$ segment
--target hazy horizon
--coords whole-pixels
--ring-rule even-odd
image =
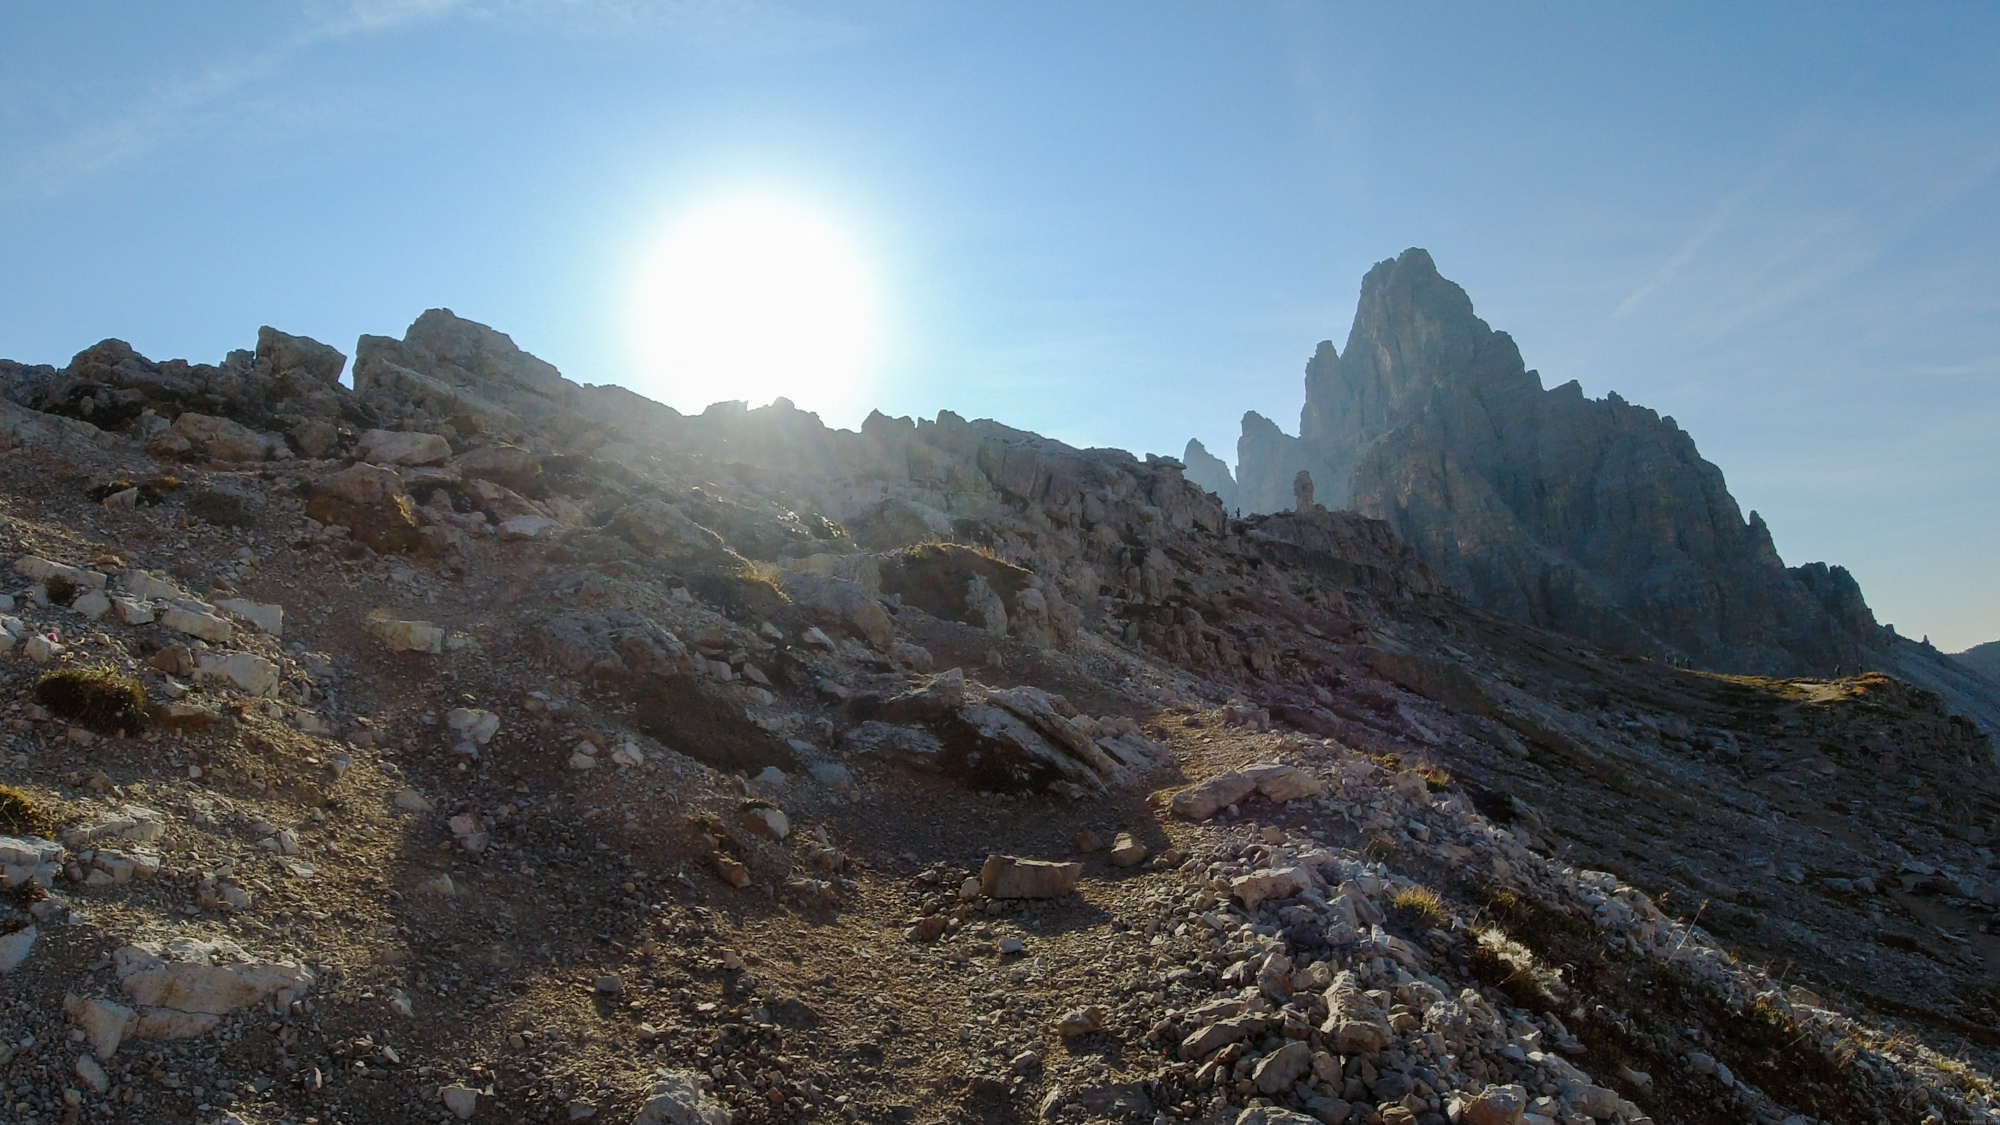
[[[1574,7],[1024,6],[986,12],[883,2],[832,9],[772,3],[381,0],[175,11],[71,6],[5,16],[15,69],[0,81],[1,357],[56,365],[110,335],[153,357],[216,361],[267,323],[351,349],[359,333],[396,334],[428,306],[493,325],[576,380],[699,396],[711,387],[785,394],[849,427],[867,413],[986,416],[1074,443],[1177,455],[1190,436],[1233,465],[1237,418],[1254,408],[1296,433],[1304,363],[1322,338],[1343,346],[1361,276],[1372,263],[1422,245],[1551,386],[1573,380],[1675,417],[1771,529],[1786,562],[1830,561],[1853,570],[1881,621],[1955,651],[2000,635],[2000,217],[1987,202],[2000,161],[2000,12],[1985,8],[1699,7],[1654,11]],[[796,281],[784,307],[730,316],[727,294],[767,288]]]

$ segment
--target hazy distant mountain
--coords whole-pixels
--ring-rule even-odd
[[[1979,645],[1959,653],[1951,654],[1953,659],[2000,685],[2000,640]]]

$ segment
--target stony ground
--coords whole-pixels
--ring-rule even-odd
[[[2,781],[34,807],[0,805],[8,897],[0,908],[0,1117],[25,1122],[721,1121],[1004,1122],[1038,1120],[1528,1124],[1988,1120],[1995,1046],[1991,745],[1933,698],[1878,675],[1831,682],[1743,680],[1618,659],[1463,607],[1377,526],[1328,514],[1229,523],[1167,464],[1082,454],[999,429],[871,430],[906,477],[782,415],[628,425],[557,412],[495,442],[461,417],[493,389],[402,366],[357,395],[385,428],[358,437],[333,414],[270,437],[267,419],[219,397],[249,437],[182,415],[105,414],[39,375],[44,412],[10,406],[0,466]],[[114,670],[144,691],[144,718],[125,730],[54,702],[43,679],[70,669]],[[991,856],[1050,861],[1037,897],[1006,897]]]

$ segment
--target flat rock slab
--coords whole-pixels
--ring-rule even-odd
[[[1035,899],[1060,897],[1074,892],[1082,871],[1082,864],[1074,862],[1064,863],[1026,859],[995,854],[987,857],[980,874],[980,892],[987,897],[998,899]]]
[[[280,994],[301,995],[313,981],[312,973],[297,964],[249,960],[241,949],[228,942],[180,939],[165,943],[142,942],[120,947],[113,953],[119,982],[137,1004],[166,1011],[161,1014],[221,1015],[262,1002]]]
[[[1275,803],[1325,795],[1329,790],[1323,780],[1299,768],[1281,763],[1259,763],[1212,777],[1173,796],[1170,807],[1173,814],[1187,820],[1203,820],[1257,792]]]

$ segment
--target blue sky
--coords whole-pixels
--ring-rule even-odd
[[[496,325],[582,382],[620,382],[632,368],[625,308],[647,245],[677,213],[738,195],[779,196],[828,218],[873,265],[884,320],[870,401],[893,414],[953,409],[1088,444],[1176,454],[1191,434],[1228,456],[1243,409],[1259,409],[1295,430],[1304,362],[1320,338],[1344,341],[1360,276],[1371,263],[1420,244],[1552,385],[1573,378],[1676,416],[1743,501],[1766,515],[1787,561],[1830,560],[1854,569],[1880,618],[1950,649],[2000,637],[2000,20],[1993,5],[775,4],[709,0],[317,0],[309,3],[4,5],[0,30],[0,356],[56,364],[104,336],[120,336],[152,356],[216,360],[267,323],[350,347],[359,332],[394,334],[432,305]]]

